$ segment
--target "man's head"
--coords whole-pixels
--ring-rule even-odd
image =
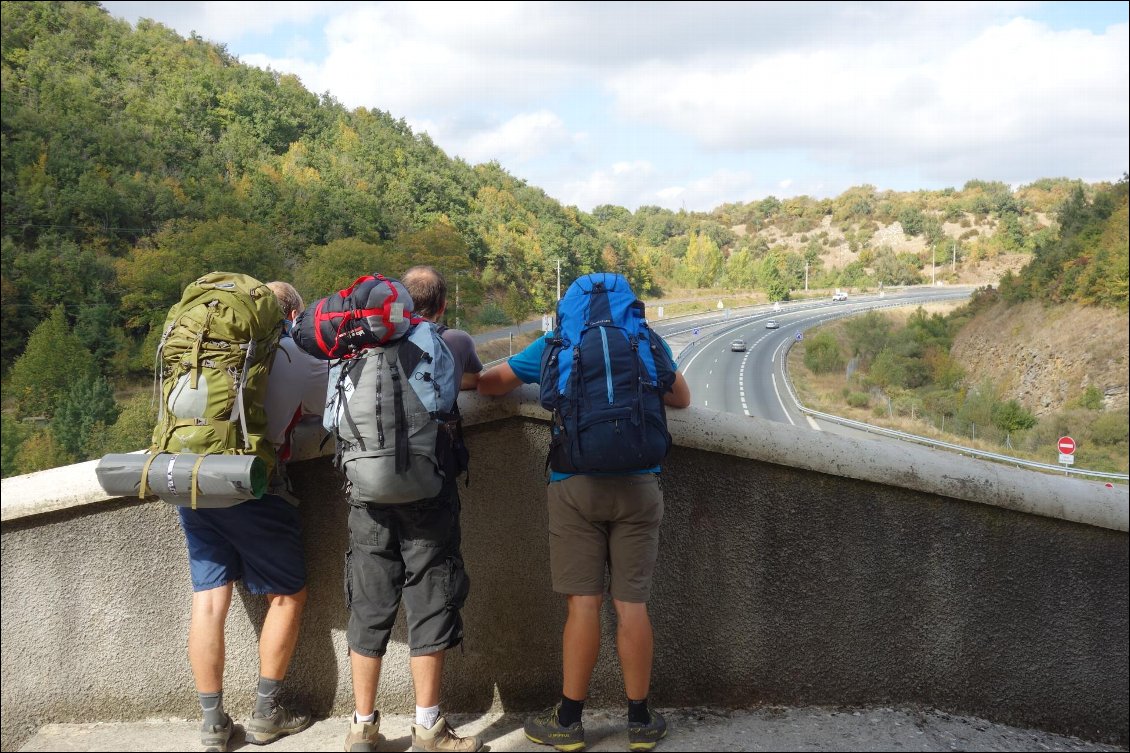
[[[401,279],[412,298],[415,308],[415,314],[433,321],[438,321],[445,311],[446,305],[446,283],[440,272],[433,267],[426,265],[420,265],[411,268],[405,272]]]
[[[294,321],[304,308],[304,303],[299,293],[291,284],[281,281],[273,281],[266,284],[269,289],[274,293],[283,312],[285,319]]]

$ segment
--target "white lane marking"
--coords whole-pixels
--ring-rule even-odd
[[[818,431],[822,431],[822,430],[815,420],[810,416],[806,414],[806,418],[812,429]]]
[[[708,401],[706,400],[705,399],[703,404],[705,408],[706,407],[708,406]]]
[[[750,416],[751,414],[746,401],[746,397],[744,387],[744,377],[746,365],[750,354],[748,350],[743,357],[739,369],[739,393],[743,411],[746,416]]]
[[[775,374],[771,374],[774,391],[785,415],[789,422],[795,426],[796,422],[792,418],[787,409],[784,402],[781,397],[778,387]]]

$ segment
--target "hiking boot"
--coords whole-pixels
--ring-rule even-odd
[[[376,750],[380,739],[379,731],[380,715],[378,710],[373,722],[359,722],[353,721],[357,716],[351,716],[349,732],[345,740],[344,750],[348,752],[367,752]]]
[[[228,743],[233,733],[234,726],[231,717],[225,714],[225,723],[221,725],[201,725],[201,744],[205,751],[220,753],[227,750]]]
[[[534,743],[553,746],[556,750],[569,752],[582,750],[585,745],[583,724],[580,720],[567,727],[562,726],[559,721],[558,713],[559,707],[554,707],[541,715],[530,717],[524,725],[524,731],[527,738]]]
[[[629,722],[629,750],[636,751],[649,751],[655,748],[657,744],[667,733],[667,726],[665,720],[660,714],[649,707],[650,721],[646,724],[633,723]]]
[[[270,715],[264,716],[254,713],[245,727],[246,742],[257,745],[264,745],[272,742],[280,737],[298,732],[306,728],[311,723],[311,716],[307,713],[299,713],[290,710],[278,704]]]
[[[413,750],[430,752],[441,751],[457,751],[461,753],[473,753],[480,750],[484,745],[478,736],[459,737],[450,726],[445,717],[440,716],[431,728],[425,728],[421,725],[413,724],[411,733]]]

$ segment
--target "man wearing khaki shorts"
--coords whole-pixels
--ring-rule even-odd
[[[663,499],[656,467],[636,473],[611,475],[562,474],[553,470],[548,487],[550,558],[553,589],[567,597],[568,613],[563,635],[563,672],[562,697],[559,705],[525,723],[527,738],[566,751],[579,751],[585,744],[581,715],[600,647],[600,610],[604,594],[606,569],[610,576],[610,593],[617,615],[617,649],[628,699],[629,744],[632,750],[651,750],[666,733],[666,721],[647,704],[654,649],[652,628],[647,609],[658,551],[659,529],[663,513]],[[541,361],[550,336],[538,339],[506,362],[483,372],[477,385],[481,395],[504,395],[524,383],[538,383],[541,378]],[[673,388],[662,397],[666,406],[684,408],[690,405],[690,390],[682,374],[677,372]]]

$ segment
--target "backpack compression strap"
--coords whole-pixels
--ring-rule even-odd
[[[400,372],[395,359],[389,359],[388,365],[393,385],[394,397],[395,423],[395,466],[397,474],[407,472],[409,465],[409,457],[407,419],[405,414]]]
[[[148,485],[147,480],[149,471],[152,464],[159,453],[150,453],[150,456],[145,463],[142,470],[139,491],[139,499],[144,499],[148,490]]]
[[[344,329],[354,320],[378,316],[389,334],[395,332],[395,326],[392,321],[392,305],[400,296],[395,286],[381,274],[359,277],[349,288],[339,291],[338,295],[344,300],[350,297],[358,285],[370,281],[387,284],[391,294],[383,307],[370,309],[351,309],[340,312],[324,312],[324,306],[330,298],[325,298],[319,301],[315,309],[314,333],[318,346],[327,356],[336,352]],[[328,345],[322,334],[321,326],[322,322],[329,322],[334,331],[334,342]],[[335,326],[333,319],[341,319]],[[349,353],[342,358],[349,357]]]

